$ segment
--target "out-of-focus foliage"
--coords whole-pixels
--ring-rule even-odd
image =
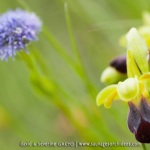
[[[18,8],[29,9],[37,14],[43,21],[44,26],[43,31],[39,37],[39,41],[33,43],[28,47],[32,58],[32,54],[39,53],[33,59],[34,65],[43,69],[41,72],[49,78],[55,84],[57,88],[51,96],[45,96],[36,88],[37,93],[33,89],[30,82],[32,80],[35,86],[39,87],[40,83],[35,82],[34,77],[29,75],[27,67],[18,55],[15,59],[11,59],[7,62],[0,62],[0,137],[0,149],[7,150],[9,149],[14,150],[21,149],[18,144],[22,141],[31,141],[35,142],[44,141],[61,142],[59,141],[100,142],[124,141],[131,142],[135,142],[134,135],[129,132],[127,127],[126,120],[128,112],[128,106],[120,101],[114,101],[112,109],[106,109],[102,107],[97,107],[95,100],[98,91],[105,86],[99,82],[100,75],[102,71],[113,57],[126,52],[126,48],[120,47],[118,43],[120,36],[124,35],[131,27],[139,27],[142,23],[142,12],[146,10],[150,11],[150,0],[144,0],[70,0],[19,0],[7,1],[0,0],[0,14],[8,10]],[[71,39],[69,36],[64,7],[64,2],[67,2],[73,30],[81,62],[76,58],[74,50],[71,43]],[[63,56],[62,50],[73,60],[72,64]],[[47,78],[42,79],[42,84],[45,83],[45,88],[50,88],[47,84]],[[54,38],[58,39],[58,42],[49,43]],[[59,103],[56,103],[58,99],[64,107],[58,107]],[[129,147],[119,147],[116,149],[132,149]],[[86,146],[79,149],[92,149]],[[76,70],[72,70],[72,66],[77,66]],[[44,67],[41,62],[47,66],[46,70]],[[84,67],[78,68],[82,63]],[[135,149],[142,149],[141,146]],[[48,34],[51,33],[51,39]],[[61,44],[63,49],[59,48]],[[115,149],[115,147],[111,147],[110,149]],[[58,149],[57,147],[50,149]],[[30,149],[37,149],[32,147]],[[42,149],[47,149],[43,147]]]

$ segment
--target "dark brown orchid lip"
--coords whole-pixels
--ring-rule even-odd
[[[139,108],[136,107],[135,104],[130,101],[128,104],[129,104],[130,112],[129,111],[128,122],[128,126],[130,130],[134,135],[135,133],[135,136],[137,140],[138,141],[142,143],[150,143],[150,107],[147,100],[143,97],[141,98],[143,99],[141,99]]]
[[[112,60],[109,65],[114,68],[121,73],[125,74],[126,72],[127,74],[127,70],[126,59],[126,55],[121,55],[117,57]]]

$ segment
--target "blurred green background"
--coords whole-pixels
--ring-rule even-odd
[[[146,10],[150,10],[150,0],[64,0],[25,0],[26,3],[30,8],[34,12],[39,16],[48,30],[59,42],[63,46],[65,51],[71,58],[75,58],[70,40],[64,12],[64,3],[67,2],[71,19],[72,27],[79,53],[85,73],[80,77],[70,66],[64,59],[60,53],[56,50],[42,33],[40,33],[38,41],[33,43],[32,44],[44,60],[48,68],[47,70],[49,78],[57,85],[58,89],[55,95],[60,98],[61,103],[68,107],[64,110],[56,105],[54,101],[58,101],[53,97],[47,97],[36,93],[33,89],[29,80],[30,76],[27,68],[24,62],[18,59],[11,59],[7,62],[0,62],[0,145],[0,149],[7,150],[18,150],[23,148],[19,147],[19,143],[22,141],[28,141],[37,142],[41,141],[46,142],[70,142],[74,141],[83,142],[111,142],[115,141],[136,142],[134,135],[129,132],[127,124],[128,105],[120,101],[114,102],[111,109],[106,109],[103,107],[97,107],[95,100],[97,94],[105,85],[99,82],[100,75],[102,71],[108,64],[111,59],[115,56],[126,52],[126,49],[119,46],[119,37],[124,34],[132,27],[137,27],[142,25],[142,12]],[[20,8],[25,9],[24,1],[20,0],[0,0],[0,13],[3,13],[10,9]],[[28,147],[26,149],[75,149],[71,147],[55,147],[42,147],[38,148]],[[133,148],[131,147],[109,147],[106,149],[121,149],[125,150],[132,149],[142,149],[142,147]],[[79,147],[77,149],[99,149],[101,148]],[[85,83],[89,81],[92,86],[88,90]],[[28,46],[31,53],[32,53],[32,47]],[[69,118],[67,115],[68,111],[70,113]]]

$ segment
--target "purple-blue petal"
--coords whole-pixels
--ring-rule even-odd
[[[136,106],[130,101],[128,104],[130,109],[128,117],[128,126],[131,132],[135,134],[137,131],[141,121],[141,117],[139,112]]]
[[[142,119],[150,123],[150,107],[147,101],[143,96],[140,104],[140,111]]]
[[[138,108],[131,102],[129,102],[129,107],[130,109],[128,119],[128,126],[130,130],[134,135],[135,133],[135,137],[137,140],[138,141],[142,143],[150,143],[150,107],[147,100],[143,97],[141,98],[143,99],[141,99],[139,108]]]
[[[40,19],[36,16],[36,14],[26,11],[19,9],[15,9],[17,10],[11,10],[0,16],[0,59],[5,60],[9,59],[7,58],[9,57],[13,57],[16,53],[17,51],[21,49],[25,49],[27,44],[37,39],[37,35],[38,33],[41,29],[42,24]]]

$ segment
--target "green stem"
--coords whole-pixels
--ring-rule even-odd
[[[81,78],[85,85],[86,90],[87,88],[88,93],[92,93],[92,97],[93,95],[95,98],[95,93],[96,89],[95,88],[88,77],[87,73],[85,71],[84,67],[82,67],[82,63],[80,60],[80,63],[78,63],[68,55],[65,51],[65,50],[60,44],[54,37],[51,33],[46,27],[47,26],[43,26],[43,34],[49,42],[54,49],[62,56],[67,63],[67,64],[74,72],[75,73]]]
[[[87,74],[83,63],[80,55],[79,50],[76,44],[75,38],[73,32],[71,21],[68,8],[67,1],[64,5],[65,15],[67,27],[69,35],[70,42],[72,47],[72,49],[74,53],[74,55],[79,63],[80,64],[78,64],[75,66],[74,66],[77,71],[79,72],[81,78],[82,77],[84,80],[84,82],[87,89],[89,93],[91,93],[95,98],[95,94],[94,91],[96,91],[95,86],[94,88],[93,84],[89,78]]]
[[[146,146],[143,142],[142,145],[143,150],[147,150]]]
[[[64,6],[65,14],[66,22],[68,30],[70,41],[72,48],[73,51],[75,56],[76,56],[79,61],[81,60],[80,57],[80,55],[76,44],[73,32],[72,27],[71,21],[70,17],[67,3],[65,3]]]
[[[52,34],[47,27],[43,25],[43,29],[42,33],[47,40],[51,45],[64,59],[69,66],[82,80],[85,85],[85,89],[86,88],[88,93],[91,93],[90,97],[91,95],[92,100],[95,99],[96,92],[96,88],[95,87],[89,78],[85,70],[79,54],[75,41],[72,30],[70,19],[67,8],[67,6],[65,10],[67,24],[70,40],[72,47],[73,50],[75,55],[79,62],[79,63],[76,61],[65,52],[66,51],[63,47]],[[26,9],[30,10],[29,6],[24,2],[26,1],[17,0],[19,4],[26,8]]]
[[[54,49],[62,56],[67,63],[68,64],[72,63],[71,64],[72,65],[73,65],[72,62],[72,60],[71,56],[70,56],[66,53],[64,48],[62,46],[57,40],[57,38],[56,40],[50,31],[47,27],[43,25],[42,35],[43,33],[43,35]]]

